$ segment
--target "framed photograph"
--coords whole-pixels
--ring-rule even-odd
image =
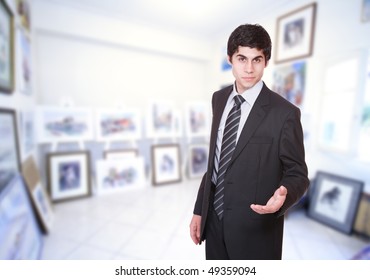
[[[138,156],[138,150],[136,149],[120,149],[118,150],[110,150],[104,151],[104,159],[111,159],[109,160],[115,159],[121,160],[120,159],[134,158]]]
[[[0,0],[0,48],[1,52],[0,59],[0,92],[11,93],[14,91],[14,83],[15,82],[14,73],[14,17],[10,9],[7,4],[5,0]]]
[[[0,146],[0,189],[4,186],[10,181],[13,176],[20,171],[20,158],[18,136],[17,129],[16,112],[12,109],[0,108],[0,133],[1,137]]]
[[[52,201],[56,202],[91,196],[91,191],[90,168],[89,169],[90,161],[90,155],[88,151],[80,151],[78,152],[73,152],[67,153],[63,152],[51,153],[47,154],[48,178],[49,182],[48,186],[50,195]]]
[[[17,66],[16,65],[17,80],[18,80],[17,84],[19,91],[27,95],[31,95],[31,68],[32,70],[31,61],[31,45],[29,37],[25,34],[24,29],[20,28],[16,29],[17,42],[16,46],[17,52],[17,56],[16,60]]]
[[[96,179],[97,193],[98,195],[102,194],[119,192],[124,191],[136,189],[144,187],[146,182],[145,177],[145,170],[144,159],[141,157],[137,157],[133,158],[129,158],[118,160],[98,160],[96,163],[96,173],[97,171]]]
[[[35,148],[35,134],[34,115],[34,111],[31,109],[27,110],[23,110],[19,112],[19,126],[20,144],[21,156],[22,160],[26,158]]]
[[[361,17],[361,21],[364,22],[369,22],[370,20],[370,0],[362,0],[362,4]]]
[[[97,141],[119,141],[136,140],[141,139],[142,133],[141,122],[141,118],[139,110],[133,109],[126,110],[112,109],[101,109],[96,112],[96,137]]]
[[[67,107],[37,106],[35,116],[37,139],[39,143],[66,142],[76,142],[93,140],[93,135],[92,112],[89,108]]]
[[[54,220],[54,214],[51,203],[50,198],[42,184],[40,178],[40,174],[33,156],[29,156],[22,164],[22,173],[32,201],[32,203],[36,211],[38,219],[41,225],[44,233],[49,233],[52,227]]]
[[[206,144],[196,144],[189,146],[189,178],[193,179],[194,178],[199,178],[203,176],[207,169],[208,159],[209,146]]]
[[[209,136],[210,130],[210,118],[209,105],[205,102],[194,102],[186,105],[186,115],[185,124],[186,132],[187,136],[192,137],[205,137]]]
[[[306,72],[306,62],[300,61],[301,62],[296,62],[282,66],[275,67],[273,77],[274,77],[273,90],[295,105],[299,107],[303,104],[304,96],[305,92]]]
[[[41,230],[37,222],[26,187],[22,177],[18,172],[4,188],[0,190],[0,238],[1,242],[0,251],[0,260],[33,260],[40,259],[43,243]]]
[[[18,15],[19,15],[20,22],[23,28],[24,28],[29,32],[30,32],[31,26],[31,9],[30,4],[31,0],[16,0],[17,7],[16,5]]]
[[[317,3],[315,2],[302,7],[278,18],[277,21],[275,57],[275,63],[279,63],[303,58],[311,56],[313,52],[314,38]]]
[[[179,182],[182,180],[181,175],[181,169],[180,162],[181,164],[179,144],[169,144],[167,145],[153,145],[151,149],[152,155],[152,167],[153,173],[152,181],[153,185],[159,185],[177,182]]]
[[[345,233],[350,234],[352,230],[364,184],[363,182],[357,180],[319,171],[316,175],[315,182],[312,192],[311,201],[310,200],[308,215],[312,218]]]
[[[169,101],[163,101],[157,100],[159,101],[150,101],[148,107],[146,112],[150,113],[146,116],[146,133],[148,138],[153,138],[157,139],[164,138],[173,138],[176,134],[176,119],[175,115],[174,104]]]

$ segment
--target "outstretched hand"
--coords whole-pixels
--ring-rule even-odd
[[[284,203],[286,199],[287,194],[287,190],[285,186],[280,186],[274,193],[273,195],[268,201],[266,205],[251,204],[251,206],[250,206],[252,210],[259,214],[265,214],[274,213],[278,211],[282,206]]]

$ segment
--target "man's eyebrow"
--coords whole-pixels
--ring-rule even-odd
[[[257,56],[251,59],[253,60],[262,58],[263,60],[263,56],[262,55],[258,55],[260,56]],[[247,57],[241,54],[237,54],[237,57],[246,58],[247,58]]]

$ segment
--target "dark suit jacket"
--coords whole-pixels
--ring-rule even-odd
[[[309,183],[305,158],[302,127],[300,121],[300,110],[295,106],[276,93],[271,91],[264,84],[258,97],[243,128],[225,177],[224,216],[223,220],[225,241],[231,258],[239,258],[241,252],[245,259],[246,251],[249,259],[281,259],[283,231],[284,214],[288,208],[298,201],[308,188]],[[211,131],[208,169],[202,179],[195,204],[194,213],[202,216],[201,227],[201,241],[207,238],[205,229],[209,207],[213,207],[210,202],[213,196],[211,179],[213,170],[218,127],[228,98],[232,91],[232,85],[213,94],[212,101],[213,118]],[[277,213],[261,215],[256,213],[250,208],[251,203],[265,205],[277,188],[282,185],[286,186],[288,193],[285,203]]]

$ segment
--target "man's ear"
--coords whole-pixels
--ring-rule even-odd
[[[269,61],[270,60],[266,61],[265,68],[268,66],[269,62]]]
[[[230,65],[232,65],[232,57],[228,56],[227,55],[227,60]]]

